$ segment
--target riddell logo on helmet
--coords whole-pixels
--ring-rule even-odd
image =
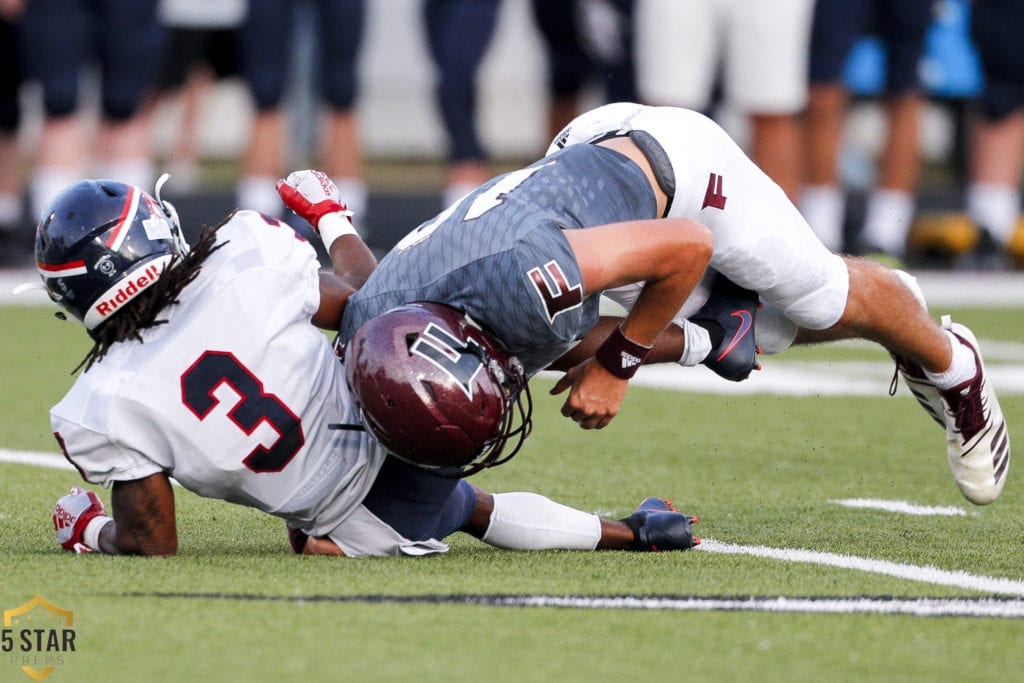
[[[160,275],[162,269],[159,264],[151,264],[139,275],[132,277],[127,284],[118,288],[109,299],[99,302],[96,307],[97,313],[104,318],[108,317],[114,313],[124,304],[140,292],[154,283]]]

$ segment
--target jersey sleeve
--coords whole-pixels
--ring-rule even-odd
[[[118,446],[107,435],[62,417],[56,413],[51,413],[51,423],[54,434],[65,456],[78,471],[85,481],[107,487],[116,481],[128,481],[140,479],[165,470],[163,466],[139,452]]]

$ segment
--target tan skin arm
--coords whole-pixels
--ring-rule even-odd
[[[378,264],[371,251],[358,235],[343,235],[335,240],[331,246],[330,253],[333,273],[321,272],[320,277],[321,300],[319,309],[312,318],[313,324],[320,328],[335,331],[339,328],[343,312],[348,299],[358,288],[362,286]]]
[[[682,218],[633,221],[565,232],[581,270],[585,295],[640,281],[646,282],[635,304],[621,324],[622,333],[630,340],[644,346],[652,346],[701,279],[712,255],[712,237],[707,228],[691,220]],[[585,429],[604,428],[618,413],[629,382],[612,375],[591,356],[566,372],[551,391],[552,395],[571,390],[561,412]]]
[[[169,479],[165,473],[158,473],[142,479],[114,483],[111,497],[113,522],[108,522],[99,532],[98,543],[101,552],[114,555],[173,555],[177,553],[178,545],[176,529],[174,498]]]
[[[621,317],[600,317],[598,322],[579,343],[553,362],[547,369],[561,371],[566,371],[593,356],[599,346],[622,321]],[[645,361],[645,364],[676,362],[683,354],[685,343],[683,332],[677,325],[670,324],[659,335],[652,351]]]

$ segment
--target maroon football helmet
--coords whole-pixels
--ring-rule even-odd
[[[469,318],[450,306],[433,303],[413,303],[393,309],[364,323],[345,346],[346,381],[368,431],[392,454],[410,463],[455,476],[464,476],[507,461],[517,452],[531,429],[532,402],[523,365]],[[509,452],[505,450],[508,440],[517,439]]]

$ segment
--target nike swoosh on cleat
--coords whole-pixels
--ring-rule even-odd
[[[724,350],[716,359],[716,361],[721,361],[736,347],[749,332],[752,326],[752,316],[750,312],[745,310],[737,310],[729,315],[741,318],[741,324]]]

